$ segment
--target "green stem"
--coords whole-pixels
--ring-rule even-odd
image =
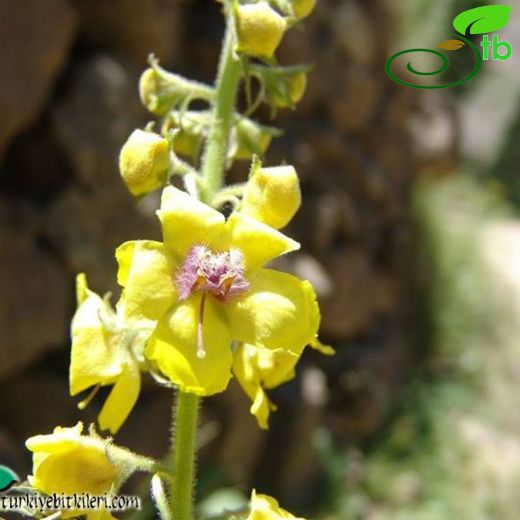
[[[196,395],[178,391],[175,415],[175,427],[171,444],[175,446],[173,456],[173,483],[171,495],[171,508],[173,520],[193,520],[194,473],[198,409],[199,399]]]
[[[212,198],[222,186],[230,132],[238,87],[241,75],[241,62],[235,54],[234,49],[236,40],[234,22],[230,4],[228,4],[226,34],[220,60],[216,88],[216,95],[209,135],[205,145],[205,149],[202,162],[202,173],[205,184],[205,190],[202,197],[205,202],[210,203]]]

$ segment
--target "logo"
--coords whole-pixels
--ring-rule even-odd
[[[19,478],[16,473],[15,473],[10,469],[6,466],[0,465],[0,492],[4,492],[8,490],[15,484],[19,482]]]
[[[437,49],[416,48],[399,51],[388,58],[385,67],[386,74],[395,82],[403,86],[422,89],[434,89],[456,87],[472,79],[479,71],[483,62],[490,59],[503,61],[509,59],[512,54],[512,47],[509,42],[500,40],[496,33],[490,38],[489,33],[494,33],[507,25],[512,7],[504,5],[489,5],[468,10],[460,13],[454,18],[453,23],[457,38],[443,41],[438,44]],[[430,71],[422,71],[415,68],[409,60],[405,68],[411,74],[422,77],[436,76],[446,71],[450,65],[450,61],[446,52],[454,52],[462,49],[470,50],[474,63],[473,67],[463,78],[443,84],[426,85],[422,83],[418,84],[398,77],[393,70],[394,60],[411,53],[425,53],[441,60],[441,64],[437,69]],[[471,35],[483,35],[479,47],[469,39]],[[482,54],[479,48],[482,47]]]

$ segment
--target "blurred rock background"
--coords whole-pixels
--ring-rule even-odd
[[[466,403],[485,402],[488,410],[511,392],[517,380],[511,375],[497,397],[491,390],[516,359],[513,325],[504,339],[493,334],[499,322],[514,323],[518,317],[508,297],[466,313],[459,312],[493,292],[518,294],[518,276],[511,271],[512,252],[488,256],[518,239],[518,225],[507,199],[518,201],[517,148],[518,62],[493,64],[476,84],[454,91],[420,92],[393,84],[384,73],[385,59],[408,41],[434,44],[450,26],[450,16],[465,7],[448,1],[407,3],[384,0],[321,0],[303,29],[290,32],[279,53],[280,63],[314,63],[308,90],[296,111],[280,113],[275,123],[286,131],[269,149],[266,163],[293,162],[302,178],[304,205],[287,232],[303,243],[302,252],[281,261],[279,267],[310,279],[318,289],[323,316],[321,338],[338,349],[335,358],[324,358],[309,351],[303,359],[296,380],[271,393],[279,408],[267,433],[260,432],[248,411],[249,403],[237,387],[206,401],[203,416],[199,492],[206,499],[217,490],[238,485],[246,494],[251,487],[276,495],[287,508],[306,515],[328,514],[330,518],[517,518],[520,507],[507,485],[520,465],[517,420],[491,431],[476,418],[486,414]],[[166,68],[209,83],[213,80],[223,28],[218,2],[207,0],[25,0],[0,0],[0,221],[0,387],[5,398],[0,407],[0,461],[26,475],[31,464],[22,442],[32,434],[49,432],[54,426],[93,421],[103,395],[82,413],[68,396],[68,328],[74,308],[74,276],[84,271],[96,292],[116,291],[113,249],[127,239],[160,237],[151,202],[136,206],[117,175],[117,153],[130,132],[150,119],[138,100],[137,79],[152,51]],[[117,437],[121,444],[160,457],[167,449],[171,397],[148,380],[133,415]],[[487,448],[484,468],[508,457],[512,469],[495,477],[497,493],[487,491],[472,511],[450,508],[466,492],[465,475],[456,473],[465,450]],[[462,449],[446,453],[440,446],[455,433],[445,417],[457,416]],[[483,182],[460,181],[455,172],[468,159]],[[467,391],[467,379],[485,382],[486,394]],[[501,92],[501,114],[485,97],[490,91]],[[485,470],[467,473],[483,487]],[[451,291],[467,272],[469,288]],[[467,342],[482,345],[467,361]],[[440,454],[449,461],[425,472]],[[485,259],[474,268],[463,263],[469,257]],[[488,348],[491,343],[505,348],[490,356]],[[437,486],[447,472],[451,476],[442,490]],[[489,506],[497,496],[508,507]],[[438,376],[450,381],[449,388],[438,384]],[[493,289],[475,283],[484,277]],[[507,406],[501,406],[500,419],[508,415]],[[515,131],[504,139],[510,124]]]

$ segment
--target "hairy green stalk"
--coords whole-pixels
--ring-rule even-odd
[[[242,70],[241,63],[234,51],[236,40],[233,15],[229,12],[232,6],[228,5],[226,16],[227,24],[224,42],[220,59],[211,127],[204,152],[202,163],[202,174],[205,186],[202,198],[205,202],[209,203],[222,186],[224,174],[229,138],[237,92]]]
[[[193,506],[195,463],[196,440],[199,399],[196,395],[178,391],[175,413],[175,420],[173,445],[175,446],[173,456],[173,483],[171,495],[171,508],[173,520],[193,520]]]
[[[203,188],[200,198],[209,204],[223,184],[229,138],[237,92],[242,70],[241,63],[234,52],[236,38],[234,27],[234,20],[228,4],[226,16],[227,24],[216,84],[212,121],[202,160],[202,170]],[[193,520],[193,505],[196,447],[197,422],[199,398],[193,394],[178,392],[177,403],[174,415],[175,419],[174,436],[172,440],[173,454],[173,464],[172,473],[174,478],[171,496],[171,508],[173,520]]]

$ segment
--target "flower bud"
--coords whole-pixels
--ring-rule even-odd
[[[142,74],[139,81],[139,92],[142,103],[149,111],[157,115],[164,115],[168,110],[171,104],[176,101],[177,96],[167,96],[165,92],[165,86],[158,73],[154,68],[147,68]]]
[[[242,211],[256,219],[276,229],[282,228],[288,224],[300,206],[301,196],[298,177],[294,167],[289,165],[264,168],[253,165],[253,172],[245,188],[242,206]]]
[[[316,0],[293,0],[291,1],[295,17],[300,20],[308,16],[313,10],[316,4]]]
[[[237,123],[235,136],[236,142],[236,147],[231,154],[235,159],[250,159],[254,154],[263,156],[267,150],[272,140],[273,136],[279,135],[279,130],[268,126],[260,125],[249,119],[243,118]]]
[[[170,162],[168,141],[164,138],[154,133],[136,129],[130,136],[122,148],[119,159],[119,163],[120,173],[130,192],[135,196],[143,195],[161,187],[165,183]]]
[[[199,153],[208,130],[211,120],[211,113],[207,111],[188,111],[184,113],[177,111],[173,111],[169,113],[162,126],[162,133],[165,134],[175,129],[175,136],[172,142],[172,148],[175,153],[192,159],[195,159]]]
[[[96,434],[91,424],[88,435],[83,433],[83,425],[80,421],[73,427],[56,427],[52,434],[35,435],[26,440],[26,446],[33,454],[33,463],[32,474],[28,478],[29,484],[36,490],[47,495],[58,494],[76,495],[86,494],[100,496],[116,493],[122,484],[136,471],[150,471],[154,466],[154,460],[134,453],[122,447],[114,445],[110,439],[103,439]],[[102,507],[95,510],[74,509],[66,511],[63,517],[67,518],[85,515],[87,520],[114,519],[107,510]],[[74,506],[81,507],[81,503]]]
[[[159,116],[165,115],[169,111],[189,99],[199,99],[211,102],[214,98],[214,89],[201,83],[187,79],[182,76],[167,71],[160,67],[157,60],[151,56],[150,61],[151,66],[142,73],[139,82],[139,93],[142,102],[149,111]]]
[[[251,498],[249,515],[246,520],[303,520],[305,519],[298,517],[296,517],[286,510],[280,507],[279,503],[272,497],[265,495],[258,494],[253,490]]]
[[[299,72],[294,74],[289,75],[282,79],[282,80],[271,93],[271,99],[275,106],[281,108],[292,107],[302,99],[306,88],[307,80],[305,72]]]
[[[237,50],[251,56],[263,58],[271,58],[279,44],[287,27],[286,20],[266,3],[263,1],[253,4],[239,5],[236,11],[236,25],[238,41],[238,45]]]

